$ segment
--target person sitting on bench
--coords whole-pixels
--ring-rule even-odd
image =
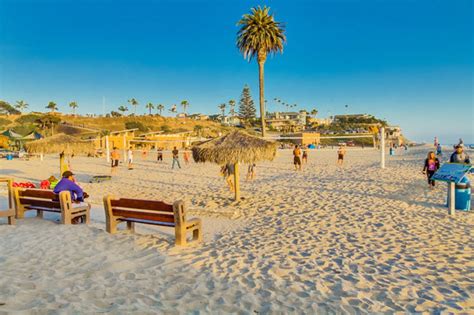
[[[75,182],[74,175],[71,171],[65,171],[62,175],[62,179],[57,183],[54,189],[54,194],[58,194],[62,191],[70,191],[71,195],[71,198],[73,202],[78,203],[84,202],[85,194],[82,188]]]

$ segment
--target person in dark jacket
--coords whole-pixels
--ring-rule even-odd
[[[457,145],[455,148],[455,152],[451,155],[450,159],[450,163],[459,163],[470,164],[470,159],[468,155],[464,152],[464,148],[463,145]]]
[[[431,179],[434,174],[440,167],[440,163],[438,159],[435,155],[433,151],[429,151],[427,158],[426,157],[425,162],[423,170],[423,174],[426,174],[427,176],[429,186],[432,188],[435,186],[435,181]]]

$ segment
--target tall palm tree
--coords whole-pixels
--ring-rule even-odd
[[[122,111],[122,115],[124,115],[127,110],[128,112],[128,108],[127,107],[122,105],[122,107],[121,105],[118,109],[121,113]]]
[[[51,101],[50,101],[46,107],[48,109],[53,113],[57,110],[58,110],[57,104],[55,102]]]
[[[22,100],[18,101],[17,100],[15,107],[19,109],[20,112],[24,112],[22,111],[25,110],[29,105],[29,104]]]
[[[222,112],[222,119],[224,119],[225,113],[226,105],[227,104],[223,103],[218,106],[219,108]]]
[[[149,111],[149,115],[151,116],[151,112],[154,108],[154,105],[150,102],[145,106]]]
[[[262,136],[265,137],[265,119],[264,96],[264,64],[268,54],[273,54],[279,52],[283,53],[283,45],[286,40],[283,24],[274,20],[273,14],[269,14],[270,8],[265,6],[263,7],[258,6],[251,9],[251,13],[243,15],[242,19],[236,24],[241,27],[237,34],[237,47],[246,59],[250,60],[256,57],[257,59],[259,71],[259,93],[260,112],[262,128]]]
[[[236,101],[234,100],[229,100],[229,103],[228,101],[230,109],[229,112],[232,117],[235,115],[235,109]]]
[[[162,116],[162,112],[165,108],[162,104],[158,104],[160,105],[156,105],[158,106],[156,107],[159,112],[159,115]]]
[[[134,107],[134,115],[136,115],[136,108],[138,105],[138,101],[134,98],[131,99],[127,101],[131,104],[130,105]]]
[[[74,101],[69,103],[69,107],[73,110],[73,114],[75,117],[76,113],[76,109],[78,108],[78,106],[77,102]]]
[[[187,106],[188,108],[189,106],[189,102],[185,100],[184,99],[181,103],[181,105],[183,109],[184,114],[186,115]]]

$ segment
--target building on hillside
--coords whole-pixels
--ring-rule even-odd
[[[385,137],[389,145],[395,145],[399,146],[403,144],[403,137],[400,126],[388,126],[386,127],[385,128]]]
[[[295,144],[306,146],[312,144],[316,145],[320,144],[320,133],[314,132],[300,132],[298,133],[294,133],[282,135],[283,138],[290,138],[289,140]]]
[[[184,113],[178,113],[176,116],[176,118],[185,118],[188,116]]]
[[[307,120],[308,124],[312,126],[326,126],[330,125],[333,121],[333,119],[331,118],[322,118],[308,117]]]
[[[232,126],[240,126],[242,125],[242,121],[240,117],[233,115],[234,116],[229,115],[227,116],[221,116],[221,123],[225,125]]]
[[[308,114],[306,111],[301,111],[297,112],[280,112],[268,113],[266,119],[266,124],[269,129],[274,130],[286,132],[293,132],[300,131],[304,130],[306,125]]]
[[[198,113],[199,114],[193,114],[186,116],[189,118],[193,120],[198,120],[202,121],[205,120],[209,120],[209,115],[202,114]]]

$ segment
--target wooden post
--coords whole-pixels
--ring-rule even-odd
[[[67,172],[68,168],[67,164],[65,160],[65,155],[66,154],[62,153],[60,155],[60,172],[59,176],[62,177],[62,175],[66,170]]]
[[[107,134],[105,137],[106,156],[106,159],[107,163],[110,163],[110,152],[109,137]]]
[[[125,164],[127,161],[127,145],[126,134],[124,134],[123,137],[123,158]]]
[[[380,140],[381,152],[381,168],[384,169],[385,167],[385,130],[383,126],[380,130]]]
[[[40,161],[43,161],[44,160],[44,156],[43,153],[40,153]]]
[[[374,134],[373,139],[373,147],[375,150],[377,146],[376,145],[376,137]]]
[[[455,183],[451,181],[448,185],[449,185],[449,206],[448,204],[449,209],[449,213],[450,215],[454,215],[455,213]]]
[[[238,162],[234,164],[234,184],[235,200],[238,201],[240,200],[240,187],[239,176],[239,164]]]

